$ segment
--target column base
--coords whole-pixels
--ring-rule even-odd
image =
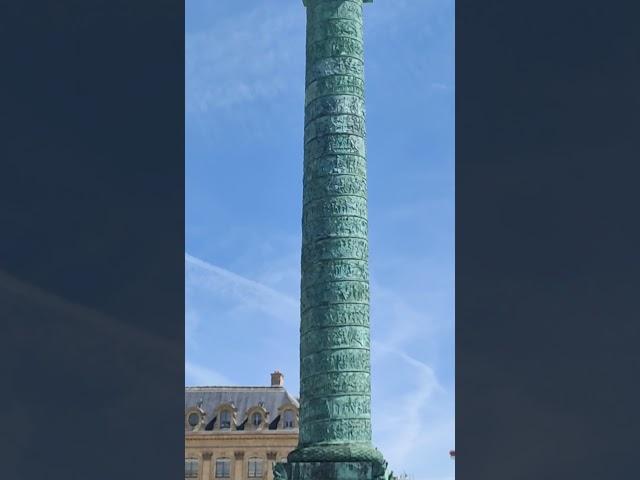
[[[387,480],[391,477],[387,469],[387,463],[380,452],[370,444],[334,444],[305,446],[292,451],[288,456],[287,463],[278,463],[274,465],[274,480]]]
[[[305,462],[277,463],[274,467],[274,480],[388,480],[391,475],[386,470],[386,464],[382,465],[376,462],[366,462]]]
[[[297,448],[288,454],[287,460],[289,463],[296,462],[371,462],[379,464],[386,464],[381,452],[374,447],[369,443],[348,443],[346,444],[315,444]]]

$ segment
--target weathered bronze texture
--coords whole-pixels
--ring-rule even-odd
[[[350,478],[356,470],[364,478],[381,478],[386,466],[381,454],[371,443],[371,407],[368,244],[367,188],[365,142],[364,67],[362,0],[304,0],[307,8],[302,249],[300,372],[300,428],[298,448],[289,454],[287,468],[276,471],[280,477],[309,478],[322,474],[328,478],[341,478],[342,472]]]

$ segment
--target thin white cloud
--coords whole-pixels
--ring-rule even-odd
[[[373,434],[376,443],[396,473],[406,471],[412,475],[414,480],[436,480],[435,476],[429,477],[425,462],[431,464],[431,472],[441,478],[449,472],[437,467],[431,463],[441,455],[446,457],[448,450],[454,446],[453,394],[441,385],[433,368],[423,360],[423,350],[415,350],[416,338],[421,345],[434,340],[433,320],[420,311],[413,308],[402,295],[392,288],[375,284],[373,291],[377,296],[374,302],[380,306],[371,313],[382,320],[373,331],[372,349],[374,366],[373,378],[374,402]],[[187,290],[198,290],[200,298],[208,295],[225,300],[225,312],[208,312],[226,318],[230,309],[246,309],[250,314],[238,317],[244,322],[256,317],[249,312],[266,313],[269,320],[261,324],[265,330],[270,330],[283,319],[290,324],[279,335],[287,335],[293,351],[297,336],[296,326],[299,318],[299,305],[296,299],[278,291],[291,281],[290,291],[294,290],[293,282],[298,282],[299,278],[286,272],[295,267],[293,259],[272,259],[272,270],[267,274],[253,274],[254,278],[277,278],[278,290],[192,256],[185,254],[187,273]],[[204,368],[202,356],[198,362],[189,362],[186,367],[187,381],[204,384],[229,383],[217,372]],[[186,314],[197,328],[204,328],[206,316],[193,309]],[[197,345],[204,342],[205,335],[194,335],[186,353],[198,350]],[[285,366],[293,372],[296,360],[292,353]],[[259,270],[268,270],[269,265],[263,263]],[[402,436],[396,433],[402,425]],[[285,273],[279,272],[279,268],[285,268]],[[283,284],[281,278],[289,278]]]
[[[392,289],[383,286],[372,277],[371,284],[372,297],[371,312],[373,333],[385,338],[384,344],[389,348],[398,348],[402,345],[414,340],[428,337],[433,329],[433,319],[424,312],[415,309],[401,296]]]
[[[186,361],[185,364],[185,377],[187,385],[204,386],[227,386],[234,385],[234,383],[226,377],[220,373],[207,367]]]
[[[435,406],[429,403],[433,403],[435,394],[444,394],[445,390],[440,384],[433,369],[428,365],[409,354],[405,351],[381,341],[373,340],[372,349],[378,360],[387,355],[392,355],[401,361],[404,367],[399,368],[400,372],[404,372],[404,378],[413,385],[407,392],[387,391],[386,399],[393,399],[394,407],[385,409],[385,415],[380,418],[380,422],[374,424],[374,433],[380,440],[381,447],[393,467],[407,465],[411,459],[416,457],[425,437],[435,437],[434,430],[439,426],[435,424],[425,424],[424,418],[428,416],[427,408]],[[392,432],[397,431],[398,425],[402,425],[402,435],[391,435]],[[443,435],[436,435],[441,439]],[[421,454],[426,455],[427,451]]]
[[[270,2],[261,3],[248,12],[222,18],[212,18],[211,26],[208,30],[189,33],[185,35],[186,110],[188,114],[205,112],[216,109],[235,107],[240,104],[261,99],[267,99],[303,88],[306,12],[300,0],[294,0],[289,2],[278,2],[277,6]],[[431,18],[452,0],[431,0],[420,2],[404,0],[395,0],[387,5],[383,4],[365,8],[365,26],[370,33],[389,33],[389,29],[399,29],[407,19]],[[421,28],[424,32],[431,27],[423,22]]]
[[[290,323],[297,323],[299,314],[299,303],[292,298],[262,284],[215,265],[209,263],[185,253],[187,289],[190,287],[202,289],[213,295],[231,300],[240,306],[266,314],[270,317]],[[189,309],[189,299],[187,299],[187,309]],[[196,323],[199,318],[195,317]]]
[[[448,90],[452,89],[452,87],[446,84],[435,82],[431,84],[431,88],[435,90]]]
[[[427,303],[410,297],[404,287],[381,276],[385,288],[372,282],[372,333],[374,337],[374,389],[380,394],[372,400],[382,407],[383,415],[373,417],[374,438],[396,473],[408,472],[414,480],[453,480],[454,476],[447,476],[453,469],[446,452],[454,445],[453,394],[440,386],[435,370],[428,365],[434,352],[428,345],[442,340],[438,328],[443,322],[442,316]],[[213,18],[207,31],[188,33],[186,37],[186,111],[192,121],[190,128],[202,128],[207,140],[212,137],[219,118],[232,118],[249,133],[256,133],[248,118],[237,119],[249,103],[266,100],[267,112],[293,92],[303,96],[305,10],[300,0],[285,2],[266,2],[255,5],[250,12],[221,19]],[[284,259],[277,253],[284,251],[279,244],[273,253],[257,252],[255,248],[247,249],[245,262],[233,259],[246,272],[251,271],[250,279],[186,255],[187,271],[187,290],[198,290],[197,303],[187,305],[193,331],[205,331],[210,325],[232,319],[243,325],[255,320],[265,331],[279,335],[279,345],[289,344],[294,351],[297,340],[296,328],[284,342],[280,336],[289,334],[290,326],[298,323],[299,256]],[[419,25],[423,43],[432,36],[434,30],[429,24],[440,21],[452,0],[396,0],[365,6],[366,40],[369,52],[379,48],[393,51],[394,64],[402,63],[405,69],[435,90],[442,90],[441,77],[434,77],[432,65],[426,59],[417,61],[408,51],[405,55],[407,22]],[[203,337],[194,333],[187,349],[211,352]],[[202,296],[225,300],[224,311],[205,308]],[[368,69],[375,74],[377,70],[388,70],[390,64],[369,56]],[[247,375],[242,366],[233,364],[239,375]],[[421,284],[416,278],[405,279],[406,284]],[[257,358],[265,352],[257,348],[252,354]],[[415,217],[400,211],[400,219]],[[207,112],[216,114],[200,121]],[[298,360],[292,356],[288,369]],[[400,382],[400,390],[394,388]]]
[[[241,384],[262,384],[264,372],[259,374],[263,369],[279,369],[287,374],[289,391],[296,393],[298,386],[298,364],[297,351],[299,303],[283,293],[262,283],[189,255],[185,253],[186,287],[186,362],[190,364],[187,373],[187,383],[209,384],[223,382],[219,377],[219,371]],[[280,345],[289,345],[285,349]]]
[[[288,91],[292,88],[302,88],[299,81],[304,72],[304,7],[294,2],[282,5],[260,4],[249,12],[220,19],[212,18],[212,26],[208,30],[194,33],[187,33],[185,41],[186,73],[186,113],[206,112],[212,109],[225,108],[262,98],[270,98]]]

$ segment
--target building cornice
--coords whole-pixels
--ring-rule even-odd
[[[236,438],[249,439],[253,438],[258,439],[262,439],[272,437],[298,437],[298,429],[289,429],[291,430],[275,431],[234,431],[230,432],[226,431],[195,431],[185,432],[185,438],[190,439],[214,438],[218,439],[223,438],[229,438],[233,437]]]

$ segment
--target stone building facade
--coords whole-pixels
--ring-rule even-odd
[[[185,480],[273,480],[272,465],[277,461],[286,461],[287,455],[298,445],[298,428],[299,404],[298,399],[289,394],[284,387],[284,376],[278,371],[271,374],[271,385],[263,387],[185,387]]]

